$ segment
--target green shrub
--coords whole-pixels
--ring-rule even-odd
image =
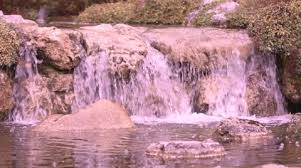
[[[228,28],[237,29],[235,28],[242,29],[246,29],[248,27],[249,23],[249,18],[248,14],[243,11],[244,10],[239,10],[239,11],[232,13],[231,13],[226,16],[228,19],[226,23],[226,27]]]
[[[126,23],[149,24],[182,24],[185,20],[188,13],[198,5],[198,0],[189,0],[191,1],[183,0],[146,0],[142,8],[140,2],[136,0],[132,0],[127,2],[105,3],[101,4],[93,5],[80,14],[78,18],[79,22],[102,23]]]
[[[212,15],[206,14],[202,14],[198,16],[194,22],[194,25],[199,26],[208,26],[212,25],[212,18],[211,20]]]
[[[258,44],[259,50],[266,53],[281,54],[287,54],[290,50],[295,49],[301,47],[301,0],[293,0],[289,2],[281,2],[259,9],[254,16],[250,17],[250,23],[248,27],[249,32],[255,39]]]
[[[168,24],[170,25],[181,24],[185,22],[185,19],[189,12],[190,12],[199,5],[200,2],[196,0],[188,0],[190,1],[184,0],[147,0],[145,3],[144,7],[138,11],[137,10],[137,14],[132,22],[136,23],[151,24]]]
[[[18,55],[19,47],[19,40],[17,34],[11,26],[5,23],[0,21],[0,65],[1,67],[6,66],[11,66],[16,63]]]
[[[116,3],[112,3],[96,4],[89,7],[83,12],[79,15],[78,19],[80,22],[99,23],[124,23],[129,22],[129,21],[133,16],[134,18],[135,5],[132,3],[122,2],[118,2]]]

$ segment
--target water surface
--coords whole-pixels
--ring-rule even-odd
[[[98,130],[87,132],[70,133],[70,132],[51,133],[47,132],[43,133],[36,133],[31,131],[30,127],[0,124],[0,167],[60,167],[64,168],[71,167],[97,167],[108,168],[114,167],[118,168],[131,167],[144,167],[148,168],[157,167],[181,167],[185,168],[194,167],[214,167],[218,166],[223,167],[239,167],[246,168],[264,164],[273,163],[283,164],[289,166],[294,166],[301,167],[301,149],[292,144],[281,149],[281,143],[275,136],[274,140],[258,141],[250,143],[236,144],[224,144],[227,152],[227,156],[208,159],[180,160],[166,160],[148,157],[144,153],[146,147],[153,142],[175,140],[202,140],[208,138],[213,130],[209,128],[201,128],[197,125],[177,124],[139,125],[133,129],[107,130]]]

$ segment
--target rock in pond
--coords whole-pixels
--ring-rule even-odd
[[[89,130],[106,129],[110,129],[129,128],[134,127],[134,125],[127,113],[125,109],[119,105],[107,100],[101,100],[97,102],[83,109],[82,109],[75,113],[67,115],[53,115],[51,116],[40,124],[35,127],[33,131],[38,131],[42,132],[49,131],[80,131]]]
[[[224,147],[217,142],[214,141],[210,139],[208,139],[204,141],[176,141],[164,142],[154,143],[149,146],[146,151],[146,155],[160,157],[167,159],[173,159],[194,158],[205,158],[222,156],[226,154]]]
[[[226,142],[242,142],[250,140],[265,138],[271,138],[272,136],[271,131],[266,128],[265,126],[260,123],[256,121],[243,119],[231,118],[223,121],[219,124],[215,132],[214,131],[214,136],[219,140],[217,141]]]

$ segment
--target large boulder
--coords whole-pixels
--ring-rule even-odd
[[[219,141],[224,142],[242,142],[254,140],[259,139],[272,138],[271,131],[266,128],[265,126],[260,123],[255,121],[242,119],[231,118],[225,120],[220,123],[214,133],[214,137],[218,139]]]
[[[134,127],[134,125],[127,113],[125,109],[119,105],[106,100],[101,100],[89,106],[74,113],[66,115],[55,115],[51,116],[40,124],[36,126],[35,130],[43,132],[48,131],[80,131],[87,130],[108,129],[129,128]]]
[[[210,139],[208,139],[204,141],[176,141],[164,142],[154,143],[149,146],[146,151],[146,154],[150,156],[160,157],[166,159],[180,159],[187,158],[185,159],[198,158],[208,158],[213,157],[222,156],[226,154],[224,147],[217,142],[214,141]]]
[[[12,81],[7,74],[7,73],[1,70],[0,71],[0,121],[7,119],[9,113],[12,109],[13,105],[12,96],[13,87],[12,85]]]
[[[282,84],[282,89],[285,96],[288,99],[292,102],[297,104],[301,103],[301,49],[297,50],[296,50],[289,55],[284,58],[283,65]]]
[[[110,73],[114,75],[118,75],[124,78],[128,78],[131,73],[136,73],[139,68],[142,64],[145,57],[147,53],[146,43],[139,36],[136,29],[132,27],[125,25],[118,25],[114,26],[105,24],[91,27],[85,27],[81,29],[87,44],[87,51],[89,55],[99,54],[99,52],[104,51],[106,52],[109,66]]]
[[[31,38],[38,52],[38,58],[42,60],[44,64],[48,64],[59,70],[65,71],[69,71],[76,67],[80,62],[81,58],[85,56],[85,51],[83,45],[83,40],[81,32],[70,30],[63,30],[53,27],[42,27],[30,26],[24,27],[24,26],[19,28],[21,28],[25,34]]]

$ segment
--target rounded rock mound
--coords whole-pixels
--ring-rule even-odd
[[[217,141],[226,142],[243,142],[256,139],[268,138],[272,137],[271,131],[267,129],[264,125],[256,121],[250,120],[233,118],[229,118],[221,122],[218,126],[214,133],[214,137],[215,137],[219,140]]]
[[[206,139],[208,140],[200,141],[176,141],[164,142],[154,143],[149,146],[146,151],[146,155],[160,157],[167,159],[173,159],[194,158],[206,158],[222,156],[226,154],[224,147],[217,142],[214,141],[210,139]]]
[[[47,131],[82,131],[89,130],[106,129],[110,129],[129,128],[134,127],[134,125],[127,113],[127,112],[124,108],[117,104],[107,100],[101,100],[97,102],[83,109],[82,109],[75,113],[67,115],[53,115],[49,117],[44,121],[35,127],[34,131],[44,132]]]

